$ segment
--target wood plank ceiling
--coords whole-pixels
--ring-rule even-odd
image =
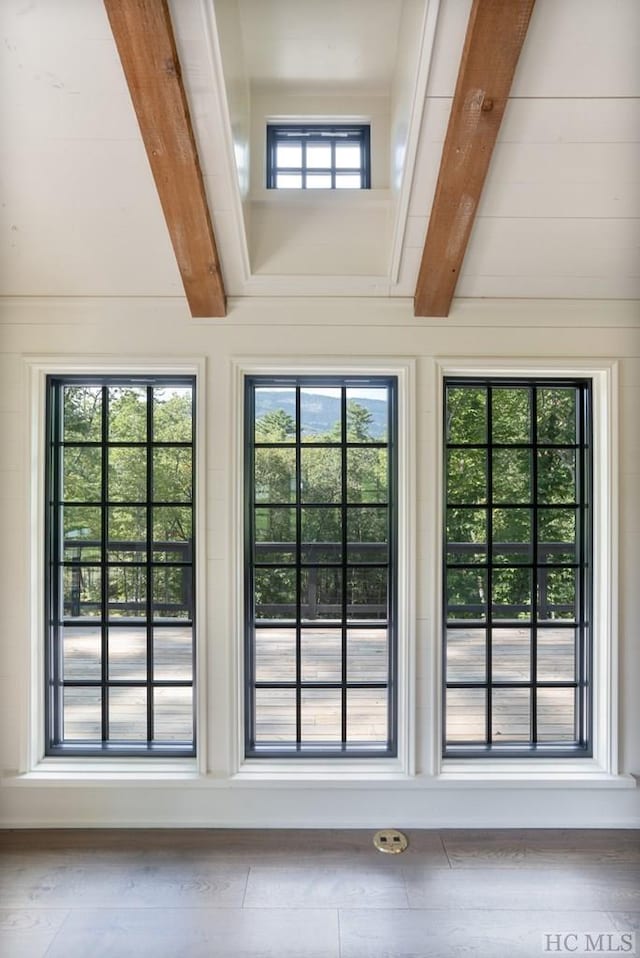
[[[535,0],[474,0],[470,15],[427,233],[414,298],[415,316],[443,316],[448,315],[506,105],[519,56],[524,42]]]
[[[221,317],[226,315],[226,299],[220,264],[176,48],[167,0],[103,0],[122,64],[191,311],[193,317]]]

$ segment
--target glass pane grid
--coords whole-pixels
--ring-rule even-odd
[[[446,435],[445,606],[445,754],[499,753],[504,745],[512,755],[558,747],[588,750],[588,657],[589,587],[586,562],[590,537],[589,512],[588,383],[556,383],[447,380],[446,385],[445,431]]]
[[[251,378],[247,382],[247,461],[251,475],[247,493],[249,584],[247,594],[249,714],[247,730],[247,754],[356,754],[360,748],[371,754],[392,754],[396,736],[389,734],[394,589],[391,569],[395,540],[388,501],[394,480],[394,381],[383,379],[350,384],[341,379],[317,382],[302,377],[289,386]],[[353,449],[363,454],[353,459]]]
[[[47,749],[50,754],[71,751],[75,754],[194,754],[193,707],[185,720],[193,686],[193,523],[192,518],[193,380],[149,377],[142,386],[110,377],[89,383],[51,377],[48,386],[48,545],[52,587],[49,602]]]
[[[370,185],[370,131],[367,125],[335,126],[308,125],[295,127],[267,125],[267,187],[278,189],[368,189]]]

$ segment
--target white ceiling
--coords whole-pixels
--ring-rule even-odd
[[[538,0],[456,294],[468,297],[640,298],[640,3],[636,0]],[[182,287],[121,68],[101,0],[0,0],[0,293],[7,295],[181,296]],[[399,0],[241,0],[249,79],[279,83],[320,82],[326,69],[332,80],[374,89],[388,83],[396,51]],[[387,277],[342,277],[338,283],[321,276],[274,279],[267,292],[318,295],[337,292],[410,297],[415,283],[471,0],[441,0],[397,283]],[[180,48],[227,287],[232,296],[266,292],[243,268],[241,250],[242,226],[226,147],[220,76],[212,54],[210,0],[178,0],[182,20]],[[183,43],[190,36],[194,45],[185,61]],[[312,38],[302,56],[300,33]],[[345,31],[334,29],[343,19]]]
[[[395,67],[396,51],[402,0],[240,0],[239,7],[248,79],[257,84],[285,84],[298,90],[329,82],[348,90],[388,91]]]

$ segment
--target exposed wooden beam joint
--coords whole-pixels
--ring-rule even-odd
[[[103,0],[122,64],[171,239],[192,316],[226,316],[226,299],[220,264],[179,63],[167,0]]]
[[[415,293],[414,308],[415,316],[447,316],[450,308],[515,72],[528,27],[535,0],[474,0],[467,30],[431,214]]]

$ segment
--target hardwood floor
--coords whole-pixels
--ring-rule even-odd
[[[611,953],[634,933],[640,938],[640,832],[601,830],[407,831],[410,846],[403,855],[383,855],[373,848],[371,831],[80,830],[0,831],[0,954],[5,958],[221,958],[431,958],[543,956],[559,950],[545,945],[547,935],[575,935],[566,944],[599,944],[598,954]],[[634,953],[621,946],[616,953]]]

